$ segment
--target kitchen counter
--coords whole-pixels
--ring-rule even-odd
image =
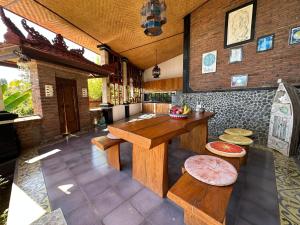
[[[169,114],[169,111],[171,107],[171,103],[154,102],[143,102],[143,113],[147,113],[164,114]]]

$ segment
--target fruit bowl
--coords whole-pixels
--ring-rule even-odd
[[[169,116],[174,119],[185,119],[189,116],[188,115],[191,111],[191,109],[186,105],[185,104],[182,108],[182,106],[174,105],[176,106],[172,106],[170,110]]]
[[[169,116],[173,119],[184,119],[188,118],[188,115],[186,114],[169,114]]]

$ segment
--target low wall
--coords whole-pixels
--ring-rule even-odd
[[[14,120],[14,125],[16,129],[20,141],[21,147],[21,149],[28,149],[37,146],[39,146],[41,142],[41,117],[37,116],[29,116],[31,117],[26,117],[18,118]]]

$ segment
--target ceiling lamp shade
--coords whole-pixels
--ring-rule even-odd
[[[147,0],[145,4],[143,6],[141,10],[141,15],[142,19],[141,23],[141,27],[145,29],[144,33],[149,36],[157,36],[161,34],[162,32],[162,28],[161,30],[162,25],[166,23],[167,22],[166,15],[166,5],[164,1],[165,0]]]

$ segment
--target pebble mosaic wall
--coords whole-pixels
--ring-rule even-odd
[[[194,110],[195,110],[197,102],[201,103],[204,107],[206,111],[211,111],[216,113],[214,117],[209,122],[209,135],[216,137],[222,134],[225,129],[233,127],[245,128],[254,131],[254,139],[256,144],[266,145],[268,133],[271,108],[273,99],[276,91],[275,89],[271,90],[252,90],[238,91],[218,92],[192,93],[186,94],[178,93],[174,100],[173,104],[177,104],[181,105],[184,103],[188,104]],[[299,91],[299,98],[300,96],[300,88]]]
[[[225,129],[235,127],[243,128],[253,130],[255,133],[255,142],[261,144],[266,145],[272,101],[275,94],[275,90],[258,90],[252,91],[241,91],[219,92],[194,93],[186,94],[179,93],[172,104],[178,104],[180,105],[186,103],[195,110],[197,102],[201,103],[205,110],[215,112],[215,116],[209,121],[209,135],[217,137],[222,134]]]

